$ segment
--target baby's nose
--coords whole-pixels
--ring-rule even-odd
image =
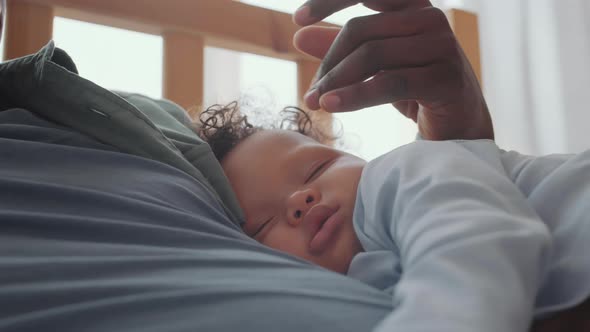
[[[319,202],[320,195],[318,191],[310,188],[305,189],[296,191],[290,196],[288,200],[287,215],[287,219],[291,225],[295,226],[299,224],[305,215],[309,210],[313,206]]]

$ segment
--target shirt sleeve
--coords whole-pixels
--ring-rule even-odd
[[[567,154],[555,154],[543,156],[532,156],[526,155],[513,151],[502,151],[501,160],[506,170],[507,174],[526,196],[530,196],[534,192],[542,186],[547,179],[559,174],[564,173],[564,170],[569,172],[568,176],[574,176],[579,175],[562,166],[573,163],[579,163],[582,159],[585,163],[590,159],[587,152],[579,155]]]
[[[512,180],[527,197],[528,202],[532,206],[551,232],[554,245],[550,265],[547,270],[536,298],[536,314],[540,316],[574,306],[582,302],[590,296],[590,267],[587,254],[590,249],[590,225],[588,216],[590,212],[590,163],[590,150],[575,154],[555,154],[543,156],[526,156],[513,151],[502,153],[501,157],[504,167]]]
[[[541,274],[550,246],[549,232],[519,190],[506,175],[499,158],[500,152],[492,141],[469,142],[467,148],[456,142],[430,142],[422,141],[413,143],[392,152],[367,165],[361,180],[355,212],[355,220],[362,219],[360,238],[377,243],[388,243],[401,262],[402,275],[393,293],[394,310],[376,327],[375,331],[498,332],[526,332],[531,321],[535,296]]]

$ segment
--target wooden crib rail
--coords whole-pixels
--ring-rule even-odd
[[[317,60],[300,53],[292,46],[292,36],[298,28],[292,21],[291,15],[230,0],[29,0],[8,0],[6,19],[4,59],[10,59],[35,52],[52,38],[53,18],[57,16],[162,36],[164,41],[163,86],[163,96],[185,107],[203,104],[203,53],[205,45],[296,61],[298,69],[298,91],[301,100],[319,64]],[[451,10],[449,18],[462,45],[479,75],[479,44],[477,30],[477,16],[458,10]]]

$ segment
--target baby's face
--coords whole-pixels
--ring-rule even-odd
[[[282,130],[266,130],[254,134],[239,144],[224,158],[222,165],[245,214],[246,222],[243,228],[245,232],[263,244],[299,257],[339,273],[346,273],[353,256],[360,252],[362,248],[355,234],[352,223],[352,217],[358,184],[365,161],[359,158],[319,143],[308,137],[294,132]]]

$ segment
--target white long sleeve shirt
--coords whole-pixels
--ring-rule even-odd
[[[509,332],[527,331],[532,318],[572,306],[584,300],[590,293],[590,259],[586,254],[590,248],[590,216],[584,212],[590,210],[590,152],[574,156],[558,155],[536,158],[500,150],[491,140],[438,142],[418,141],[395,150],[369,163],[363,172],[358,191],[354,217],[354,227],[365,251],[354,258],[348,274],[392,294],[394,309],[381,323],[375,331],[471,331]]]

